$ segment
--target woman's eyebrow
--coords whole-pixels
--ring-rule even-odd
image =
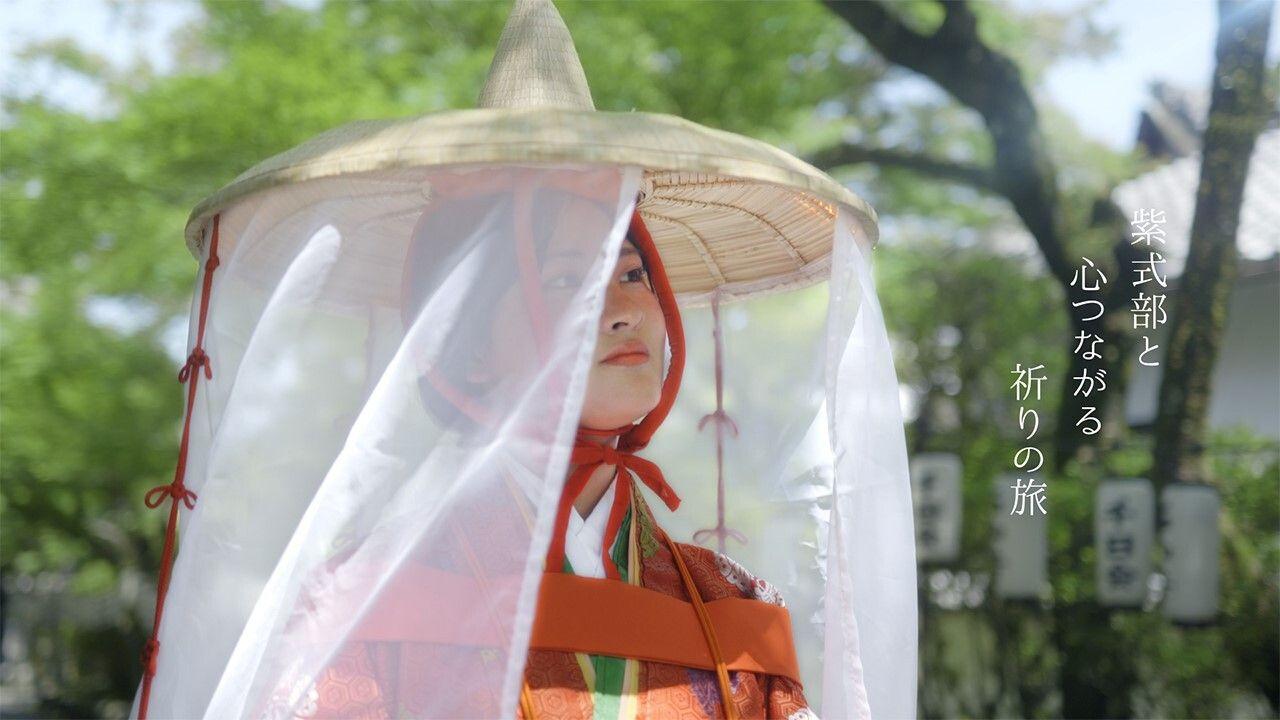
[[[584,253],[577,251],[564,251],[562,252],[549,254],[546,259],[563,258],[579,258],[584,257]],[[631,246],[625,246],[620,249],[620,257],[630,255],[639,255],[638,250]]]

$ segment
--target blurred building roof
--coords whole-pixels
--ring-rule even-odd
[[[1237,242],[1240,258],[1213,375],[1208,421],[1215,429],[1242,425],[1267,438],[1280,441],[1280,415],[1276,411],[1276,399],[1280,397],[1280,376],[1276,372],[1276,359],[1280,351],[1280,327],[1276,322],[1276,308],[1280,306],[1280,132],[1273,124],[1257,139],[1247,174]],[[1149,208],[1165,212],[1165,255],[1171,289],[1185,266],[1200,174],[1200,142],[1207,112],[1207,95],[1180,91],[1168,85],[1152,85],[1152,97],[1144,111],[1136,142],[1152,156],[1170,158],[1166,165],[1117,186],[1111,197],[1131,218],[1136,209]],[[1133,356],[1131,380],[1126,388],[1126,419],[1133,428],[1150,428],[1156,417],[1162,371],[1141,367]],[[1169,327],[1165,324],[1151,335],[1157,349],[1167,344]],[[1164,350],[1157,350],[1154,359],[1164,365]]]
[[[1151,95],[1144,104],[1140,118],[1136,144],[1145,149],[1150,156],[1174,158],[1185,157],[1199,152],[1200,139],[1207,115],[1208,103],[1207,93],[1182,89],[1162,81],[1154,81],[1150,87]]]
[[[1131,218],[1137,209],[1152,209],[1165,212],[1165,248],[1166,268],[1170,276],[1180,276],[1186,261],[1200,175],[1200,139],[1207,115],[1206,94],[1184,91],[1163,83],[1153,83],[1151,98],[1144,109],[1136,142],[1152,156],[1172,158],[1166,165],[1121,184],[1113,191],[1112,198]],[[1248,170],[1237,240],[1242,273],[1274,271],[1280,264],[1280,132],[1272,121],[1273,128],[1265,131],[1257,140]]]

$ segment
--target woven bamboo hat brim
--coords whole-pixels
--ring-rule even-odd
[[[551,0],[514,0],[476,109],[438,112],[410,119],[353,122],[335,129],[254,166],[201,203],[193,210],[186,229],[187,244],[197,258],[201,257],[202,228],[212,215],[251,193],[283,185],[381,170],[468,164],[558,164],[601,163],[644,167],[639,211],[656,244],[675,293],[682,304],[702,304],[717,287],[725,299],[806,286],[827,278],[837,204],[845,205],[858,225],[853,231],[874,244],[878,238],[877,216],[867,203],[825,173],[782,150],[759,141],[665,114],[596,111],[569,32]]]

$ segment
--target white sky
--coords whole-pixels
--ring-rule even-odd
[[[1212,70],[1214,33],[1217,25],[1215,4],[1209,0],[1115,0],[1104,7],[1097,19],[1105,26],[1120,28],[1118,52],[1099,62],[1081,60],[1061,63],[1049,72],[1045,92],[1074,117],[1087,134],[1119,149],[1131,147],[1139,114],[1150,81],[1162,79],[1183,87],[1206,88]],[[167,39],[172,30],[197,17],[199,10],[193,3],[163,0],[148,3],[104,0],[0,0],[0,73],[5,89],[25,94],[39,89],[54,100],[92,111],[102,103],[88,84],[43,68],[21,77],[14,63],[14,50],[31,42],[67,36],[121,64],[143,56],[161,71],[170,66]],[[1017,6],[1067,8],[1080,6],[1079,0],[1013,0]],[[1275,63],[1280,45],[1280,11],[1274,14],[1268,57]],[[294,0],[299,4],[314,4],[316,0]]]
[[[1083,60],[1059,63],[1048,72],[1046,90],[1056,103],[1068,110],[1086,133],[1118,149],[1131,148],[1136,133],[1139,113],[1151,81],[1161,79],[1186,88],[1207,89],[1213,68],[1213,52],[1217,22],[1216,3],[1208,0],[1114,0],[1103,6],[1095,18],[1104,27],[1119,29],[1116,52],[1099,62]],[[1275,63],[1280,55],[1280,10],[1273,13],[1268,49],[1268,63]],[[1066,8],[1080,6],[1078,0],[1014,0],[1016,6]]]

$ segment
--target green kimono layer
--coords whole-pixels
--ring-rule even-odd
[[[593,694],[593,720],[618,720],[626,660],[620,657],[590,654],[589,659],[594,670],[595,680]],[[610,555],[622,577],[626,579],[628,572],[628,541],[632,510],[628,508],[612,545]],[[567,557],[564,561],[564,572],[575,574]]]

